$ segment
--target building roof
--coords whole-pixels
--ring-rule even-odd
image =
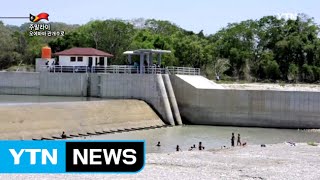
[[[92,48],[82,48],[76,47],[74,48],[68,49],[63,51],[54,53],[54,55],[63,56],[94,56],[109,57],[113,57],[113,55],[96,49]]]
[[[133,55],[143,53],[152,53],[161,54],[166,53],[170,53],[172,52],[168,50],[152,49],[137,49],[139,50],[130,51],[126,51],[122,54],[129,55],[129,54]]]

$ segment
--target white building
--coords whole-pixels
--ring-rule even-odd
[[[99,66],[106,67],[108,64],[108,59],[109,57],[113,57],[113,55],[93,48],[80,48],[76,47],[78,48],[73,48],[59,52],[53,54],[59,57],[58,64],[55,65],[64,66],[88,66],[86,67]]]

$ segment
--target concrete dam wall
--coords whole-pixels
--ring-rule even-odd
[[[182,124],[178,108],[173,90],[171,85],[170,78],[165,77],[169,75],[151,74],[120,74],[70,73],[54,73],[40,72],[32,73],[10,72],[0,72],[0,94],[25,95],[71,96],[79,96],[98,97],[112,99],[138,99],[143,100],[149,104],[167,124],[173,125],[178,124]]]
[[[172,82],[182,118],[194,124],[213,125],[251,126],[260,127],[293,128],[320,128],[320,92],[302,92],[278,91],[256,90],[240,90],[214,89],[196,88],[177,76],[171,76],[171,82]]]
[[[92,134],[122,130],[127,129],[135,129],[151,127],[159,127],[165,125],[162,121],[152,109],[145,102],[137,100],[108,100],[104,101],[76,102],[43,103],[16,105],[0,105],[0,139],[33,139],[59,137],[64,130],[67,135],[79,135]]]
[[[138,99],[144,101],[153,108],[161,119],[166,123],[172,125],[181,124],[181,118],[194,124],[246,126],[286,128],[320,128],[320,92],[273,91],[263,90],[238,90],[224,89],[218,85],[213,83],[201,76],[193,76],[189,78],[188,76],[172,75],[168,79],[168,75],[146,74],[101,74],[61,73],[22,73],[0,72],[0,94],[46,95],[61,96],[82,96],[99,97],[111,99]]]
[[[163,80],[162,75],[142,74],[91,74],[90,81],[91,81],[90,90],[91,96],[97,96],[110,99],[111,98],[120,99],[140,99],[146,101],[149,105],[153,107],[167,124],[173,125],[178,124],[182,124],[181,120],[180,115],[177,111],[177,105],[174,105],[174,101],[176,101],[172,88],[165,85],[164,81],[165,80],[171,85],[170,79],[168,78]]]

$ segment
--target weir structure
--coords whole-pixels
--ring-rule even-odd
[[[112,99],[139,99],[143,100],[149,104],[167,124],[174,125],[181,125],[182,122],[174,91],[168,74],[180,72],[196,75],[200,75],[200,69],[194,68],[161,67],[162,54],[171,53],[169,50],[149,49],[139,49],[137,50],[124,52],[123,54],[128,56],[128,65],[89,66],[91,67],[79,66],[61,66],[57,65],[47,66],[40,66],[41,59],[37,59],[37,68],[40,72],[39,95],[55,95],[78,96],[98,97]],[[139,62],[133,63],[132,56],[139,56]],[[153,60],[156,56],[156,65]],[[60,87],[58,90],[54,87]],[[58,83],[65,83],[63,85]]]
[[[320,92],[288,91],[260,90],[236,90],[226,89],[201,76],[197,75],[165,74],[92,73],[49,73],[45,72],[35,73],[0,72],[0,94],[66,96],[86,96],[99,97],[109,99],[136,99],[143,100],[151,106],[167,125],[180,125],[184,121],[194,124],[215,125],[249,126],[262,127],[289,128],[320,128]]]
[[[118,73],[63,73],[37,72],[33,73],[5,72],[0,72],[0,94],[31,95],[75,96],[86,96],[99,97],[109,99],[136,99],[143,100],[151,106],[167,125],[180,125],[184,121],[194,124],[213,125],[248,126],[261,127],[290,128],[320,128],[320,92],[286,91],[260,90],[236,90],[226,89],[199,75],[181,75],[185,74],[197,72],[186,67],[182,72],[181,68],[167,68],[166,74],[147,74],[119,73],[122,71],[114,71]]]
[[[7,106],[0,106],[0,114],[2,115],[0,119],[0,139],[45,139],[60,138],[59,133],[64,131],[71,137],[127,131],[131,130],[148,128],[163,127],[166,125],[181,125],[182,123],[178,106],[170,78],[168,74],[140,74],[118,73],[55,73],[42,71],[40,72],[0,72],[0,94],[23,95],[60,96],[85,96],[105,98],[105,102],[91,102],[47,103]],[[149,105],[154,110],[155,116],[150,112]],[[110,99],[121,100],[110,103]],[[148,104],[144,104],[136,100],[142,100]]]
[[[184,122],[188,122],[193,124],[210,125],[243,126],[287,128],[320,128],[320,92],[270,91],[272,90],[234,90],[226,89],[200,75],[200,69],[196,68],[182,67],[163,67],[159,66],[161,63],[160,54],[169,52],[157,50],[137,50],[124,53],[130,56],[133,55],[140,55],[140,64],[130,65],[114,65],[103,67],[96,67],[84,68],[64,66],[38,67],[39,72],[0,72],[0,94],[58,96],[70,96],[99,97],[105,99],[130,99],[141,100],[147,103],[167,125],[180,125]],[[152,65],[153,53],[158,53],[158,65]],[[131,107],[127,106],[113,113],[126,113],[126,109]],[[0,122],[4,128],[9,122],[3,119]],[[143,114],[143,112],[139,110],[139,106],[135,106],[136,110]],[[96,122],[89,126],[97,127]],[[76,128],[79,122],[75,121],[74,121]],[[132,64],[131,58],[128,58],[129,63]],[[14,113],[11,113],[11,118],[14,118]],[[121,123],[125,127],[127,123]],[[148,125],[148,120],[144,122]],[[16,128],[22,126],[13,126]]]
[[[29,95],[56,96],[82,96],[99,97],[109,99],[138,99],[143,100],[149,104],[167,124],[174,125],[180,125],[182,124],[175,96],[171,85],[170,78],[163,78],[162,74],[108,74],[92,73],[88,74],[80,73],[46,73],[48,72],[30,73],[0,72],[0,94]]]

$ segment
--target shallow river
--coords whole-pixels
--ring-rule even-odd
[[[320,141],[320,132],[309,132],[290,129],[253,128],[237,127],[210,126],[189,125],[183,125],[185,126],[180,126],[156,129],[148,130],[135,131],[120,133],[102,135],[96,136],[86,137],[86,139],[95,139],[99,140],[106,139],[114,140],[119,139],[125,140],[126,139],[134,140],[138,139],[142,140],[146,140],[147,146],[147,152],[170,152],[175,151],[176,145],[179,145],[182,150],[188,150],[191,145],[196,144],[196,147],[200,141],[208,149],[215,148],[219,148],[222,146],[230,146],[231,133],[234,132],[236,136],[240,132],[242,142],[247,142],[247,144],[260,144],[281,143],[286,141],[297,142],[301,142]],[[159,148],[156,145],[159,140],[162,144]],[[85,138],[77,138],[81,140]]]

